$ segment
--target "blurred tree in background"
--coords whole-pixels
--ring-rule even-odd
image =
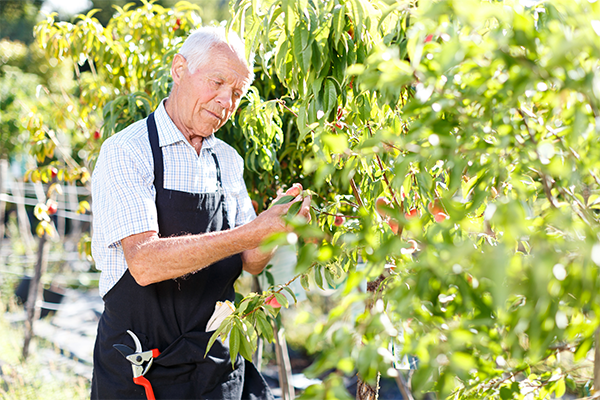
[[[9,39],[15,41],[19,41],[29,45],[33,40],[33,28],[38,21],[38,16],[39,10],[44,0],[2,0],[0,3],[0,39]]]

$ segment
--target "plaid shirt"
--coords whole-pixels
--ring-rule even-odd
[[[99,287],[100,295],[104,296],[118,281],[126,271],[127,266],[120,240],[131,235],[149,231],[158,231],[157,211],[155,206],[154,163],[145,119],[137,122],[104,141],[92,178],[92,201],[93,221],[92,252],[97,269],[101,270]],[[164,160],[164,189],[196,193],[216,192],[217,188],[216,167],[210,150],[216,154],[220,166],[229,226],[241,226],[256,217],[243,178],[244,161],[233,148],[213,135],[204,139],[199,156],[167,114],[163,100],[155,112],[156,123]]]

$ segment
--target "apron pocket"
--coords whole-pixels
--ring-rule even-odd
[[[244,366],[243,359],[238,355],[235,364],[235,369],[231,367],[229,348],[219,340],[216,340],[205,358],[206,347],[213,332],[189,332],[179,337],[160,354],[154,361],[153,365],[146,375],[149,381],[157,387],[172,387],[177,386],[188,387],[195,395],[213,393],[213,395],[223,392],[235,392],[240,391],[243,384]]]

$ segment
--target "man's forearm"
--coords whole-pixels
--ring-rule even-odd
[[[130,237],[122,240],[128,266],[133,277],[141,286],[179,277],[188,273],[194,272],[232,255],[256,248],[260,242],[260,236],[251,228],[252,223],[229,230],[196,235],[191,235],[167,238],[159,238],[154,231]],[[248,259],[253,270],[257,269],[260,262],[260,257],[250,255]],[[269,259],[265,259],[265,266]]]
[[[244,251],[242,254],[243,267],[244,271],[248,272],[254,275],[259,274],[263,270],[270,260],[275,252],[276,248],[268,252],[263,252],[259,247]]]

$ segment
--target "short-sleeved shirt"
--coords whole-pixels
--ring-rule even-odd
[[[158,222],[155,202],[154,169],[152,152],[148,137],[146,119],[136,122],[108,139],[103,143],[92,177],[92,205],[93,219],[92,252],[97,269],[101,270],[99,291],[102,298],[117,282],[128,269],[121,244],[122,239],[132,235],[149,231],[158,231]],[[216,166],[211,153],[215,152],[220,168],[229,225],[233,227],[243,225],[256,217],[243,178],[244,161],[233,148],[213,135],[203,140],[200,156],[172,121],[164,108],[164,99],[154,113],[164,161],[164,189],[195,193],[209,193],[218,190]]]

